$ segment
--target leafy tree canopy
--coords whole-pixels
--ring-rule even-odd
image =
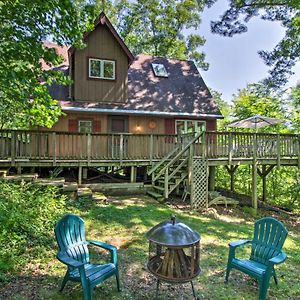
[[[61,63],[61,59],[53,49],[44,48],[43,43],[49,35],[57,44],[74,44],[81,48],[82,31],[89,28],[85,24],[87,10],[83,9],[79,14],[72,0],[33,0],[29,1],[23,0],[0,0],[0,119],[0,127],[6,126],[15,127],[44,126],[51,127],[62,112],[48,93],[47,86],[54,83],[67,84],[68,80],[62,72],[41,69],[41,60],[45,61],[49,66],[55,66]]]
[[[249,84],[246,89],[239,90],[238,94],[234,96],[232,108],[232,116],[239,120],[240,119],[244,119],[258,114],[263,116],[281,119],[286,120],[287,116],[285,112],[284,102],[280,98],[266,94],[263,90],[265,88],[261,85],[257,84]],[[278,129],[279,127],[283,127],[283,125],[279,124],[274,126],[270,126],[260,129],[260,131],[270,131],[274,129]]]
[[[292,89],[290,94],[289,95],[288,99],[290,110],[290,118],[292,125],[293,130],[297,132],[295,133],[300,133],[300,84],[297,85],[297,86]]]
[[[212,22],[212,32],[231,37],[235,34],[242,33],[247,31],[247,23],[254,17],[259,17],[264,20],[275,21],[279,21],[286,29],[285,35],[272,51],[259,51],[259,54],[270,68],[269,72],[270,76],[263,81],[272,89],[277,89],[281,87],[287,82],[289,77],[292,73],[292,68],[300,57],[300,0],[230,0],[230,5],[218,21]],[[206,0],[209,6],[219,0]]]
[[[100,11],[104,10],[116,27],[127,45],[134,54],[144,53],[156,56],[164,56],[179,59],[193,59],[199,67],[205,70],[209,67],[205,60],[205,55],[197,49],[204,44],[205,40],[202,36],[195,34],[184,35],[183,31],[187,29],[197,29],[201,22],[200,15],[204,7],[204,1],[190,0],[142,0],[136,1],[120,0],[112,3],[112,1],[94,0],[88,2],[94,6],[94,10],[93,17],[96,17]],[[79,9],[86,5],[87,0],[77,0],[76,3]]]

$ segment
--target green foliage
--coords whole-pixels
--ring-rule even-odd
[[[209,89],[220,110],[224,118],[225,119],[218,120],[217,126],[218,130],[225,130],[227,125],[231,122],[229,118],[230,116],[231,111],[231,107],[230,104],[223,99],[222,98],[222,94],[217,91],[214,90],[210,88]]]
[[[295,132],[296,133],[300,133],[300,85],[298,85],[292,89],[288,99],[291,112],[290,117],[292,128]]]
[[[53,49],[44,48],[43,43],[48,37],[60,45],[67,44],[74,44],[81,48],[82,44],[82,32],[88,28],[85,24],[88,12],[85,8],[78,12],[72,0],[50,0],[45,2],[40,0],[28,1],[24,0],[14,1],[5,0],[0,2],[0,124],[0,128],[7,127],[52,126],[61,114],[61,110],[49,94],[47,86],[55,83],[64,85],[69,83],[68,79],[63,72],[41,69],[41,59],[49,66],[58,66],[62,60]]]
[[[50,249],[53,245],[53,231],[54,225],[58,218],[62,215],[65,205],[65,197],[59,195],[58,188],[54,187],[47,187],[37,186],[26,183],[12,183],[0,181],[0,244],[2,245],[0,249],[0,272],[15,271],[24,265],[33,256],[37,257],[44,254],[45,249]]]
[[[300,47],[300,2],[297,0],[241,0],[230,0],[229,9],[224,12],[219,21],[212,22],[212,31],[230,37],[236,34],[247,32],[247,24],[253,17],[259,17],[264,20],[275,21],[281,22],[282,26],[286,28],[286,32],[283,38],[275,47],[272,51],[260,51],[259,54],[267,65],[271,67],[270,72],[270,77],[263,81],[270,88],[280,88],[288,81],[288,77],[292,73],[291,69],[299,59]],[[219,0],[207,0],[209,6]]]
[[[263,116],[281,119],[285,120],[288,117],[285,113],[284,101],[280,98],[269,94],[262,85],[258,84],[249,84],[246,89],[239,90],[237,95],[234,96],[233,103],[233,108],[232,115],[238,120],[244,119],[258,114]],[[285,125],[279,124],[275,125],[269,126],[259,129],[259,131],[276,132],[286,129]]]
[[[204,53],[199,52],[199,47],[204,45],[205,42],[204,38],[197,34],[184,35],[183,31],[187,29],[197,29],[200,24],[200,13],[203,11],[204,5],[203,1],[191,0],[162,0],[164,1],[152,0],[128,1],[127,0],[117,1],[112,5],[112,1],[106,1],[94,0],[90,2],[94,5],[92,17],[96,17],[104,9],[110,20],[114,23],[120,34],[131,51],[135,54],[143,53],[156,56],[164,56],[179,59],[190,59],[195,61],[197,66],[205,70],[208,68],[208,64],[204,61],[205,57]],[[85,0],[76,1],[79,10],[87,1]]]

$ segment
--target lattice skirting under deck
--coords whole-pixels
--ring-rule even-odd
[[[192,208],[196,209],[203,208],[207,208],[208,206],[208,170],[207,163],[206,159],[205,159],[201,157],[194,157],[193,159],[191,185],[191,204]]]

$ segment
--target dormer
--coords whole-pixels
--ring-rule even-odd
[[[106,15],[102,12],[99,17],[95,22],[94,29],[90,32],[84,34],[84,41],[87,46],[83,49],[77,49],[73,47],[69,48],[70,71],[70,76],[74,82],[70,89],[71,100],[88,102],[113,103],[124,103],[127,99],[128,71],[129,66],[134,58],[132,54],[110,22]]]

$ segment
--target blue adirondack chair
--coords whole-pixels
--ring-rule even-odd
[[[68,268],[62,283],[60,291],[63,290],[68,280],[80,282],[83,288],[84,300],[90,300],[91,298],[93,288],[108,278],[114,275],[116,276],[117,286],[118,291],[121,291],[120,286],[118,268],[117,251],[116,247],[102,242],[92,241],[86,241],[85,234],[84,221],[76,215],[68,214],[61,219],[57,224],[55,228],[55,234],[59,249],[57,256],[58,260],[65,264]],[[107,250],[110,252],[111,258],[110,263],[104,264],[92,264],[90,261],[88,246],[90,245],[97,246]]]
[[[255,224],[254,229],[254,236],[253,240],[242,240],[231,242],[229,245],[229,254],[225,280],[227,283],[230,272],[230,270],[234,268],[243,272],[258,280],[259,284],[259,300],[265,300],[266,297],[270,279],[273,275],[276,285],[278,282],[274,266],[284,262],[288,256],[281,250],[288,233],[284,225],[276,219],[269,217],[258,220]],[[235,252],[237,247],[251,243],[251,252],[250,259],[239,259],[235,257]]]

